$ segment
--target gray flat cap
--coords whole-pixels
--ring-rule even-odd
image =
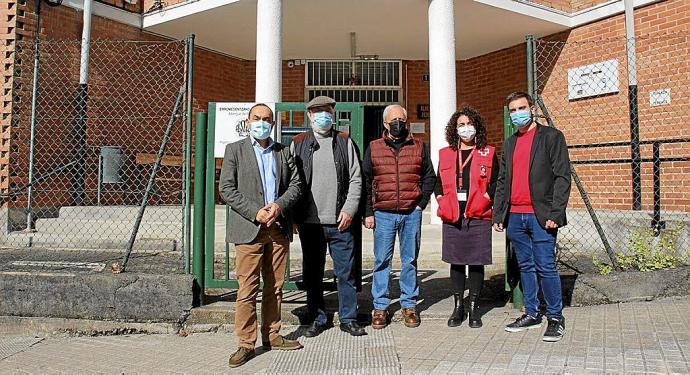
[[[309,101],[307,105],[307,109],[312,109],[310,108],[317,107],[327,105],[329,105],[333,107],[336,105],[336,101],[333,99],[327,96],[318,96]]]

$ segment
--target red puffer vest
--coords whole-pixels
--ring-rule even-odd
[[[470,163],[470,180],[469,195],[465,210],[464,217],[492,221],[492,202],[484,197],[491,178],[495,148],[487,145],[483,150],[472,150],[472,159]],[[439,205],[437,214],[444,222],[455,223],[460,219],[459,204],[457,197],[457,186],[458,150],[450,147],[445,147],[439,151],[439,173],[442,183],[443,195],[437,198]]]
[[[370,148],[374,178],[372,185],[372,205],[374,210],[397,211],[408,211],[414,209],[422,196],[421,185],[423,162],[422,157],[423,143],[409,136],[399,151],[386,143],[385,139],[381,138],[370,143]]]

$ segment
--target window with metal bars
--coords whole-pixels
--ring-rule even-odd
[[[340,102],[358,102],[373,105],[380,105],[392,103],[397,103],[401,101],[401,60],[380,60],[372,61],[350,60],[313,60],[307,62],[305,80],[307,102],[318,95],[326,95]]]

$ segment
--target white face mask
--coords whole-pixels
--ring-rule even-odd
[[[468,125],[466,125],[461,127],[457,128],[457,133],[460,138],[465,141],[469,141],[473,139],[476,134],[476,130],[474,126]]]

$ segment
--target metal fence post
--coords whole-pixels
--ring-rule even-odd
[[[634,25],[634,9],[632,0],[624,0],[625,14],[626,44],[626,55],[627,67],[630,133],[631,144],[632,194],[632,210],[642,210],[641,159],[639,124],[638,91],[637,76],[636,53],[636,43]]]
[[[661,221],[661,169],[660,142],[652,142],[653,150],[653,217],[651,226],[655,237],[659,236],[663,228],[664,230],[664,222]]]
[[[186,46],[186,118],[184,140],[184,166],[183,164],[184,178],[183,176],[185,194],[184,205],[184,231],[183,238],[184,264],[185,272],[190,274],[191,228],[191,169],[192,147],[191,143],[192,129],[193,93],[193,71],[194,41],[195,37],[193,33],[187,37]]]
[[[206,149],[207,113],[199,112],[196,116],[195,143],[194,166],[194,232],[192,257],[193,261],[193,271],[195,282],[193,286],[195,299],[199,305],[204,303],[205,277],[204,267],[205,265],[205,195],[206,187],[205,183],[206,175]]]
[[[86,198],[86,184],[87,124],[89,93],[89,65],[91,45],[91,38],[92,0],[84,0],[82,38],[81,45],[79,85],[76,93],[77,109],[78,114],[74,130],[75,152],[76,165],[73,180],[74,185],[73,192],[73,201],[76,206],[80,206],[84,205]]]
[[[180,89],[179,93],[165,131],[162,138],[158,153],[143,196],[141,202],[139,209],[129,240],[126,251],[119,265],[117,263],[113,264],[113,272],[117,273],[124,272],[131,254],[148,202],[155,181],[156,175],[161,166],[165,153],[166,148],[171,136],[172,129],[176,120],[179,115],[186,89],[186,86],[183,85]]]
[[[514,276],[510,274],[514,267],[511,267],[513,260],[511,256],[511,244],[504,233],[506,244],[505,275],[504,285],[505,291],[512,291],[512,303],[514,308],[519,309],[523,307],[523,295],[520,288],[519,281],[515,283],[515,287],[511,286],[510,280]],[[507,106],[504,106],[504,140],[509,138],[513,133],[513,129],[510,118],[509,110]],[[519,279],[519,275],[517,275],[518,281]]]
[[[534,46],[534,39],[533,35],[526,35],[526,50],[527,72],[527,91],[534,99],[536,90],[535,85],[535,75]]]
[[[36,2],[36,22],[34,42],[34,66],[32,86],[31,116],[30,133],[29,160],[28,183],[27,210],[26,230],[29,231],[33,230],[33,209],[32,207],[34,175],[35,144],[36,122],[37,99],[40,62],[40,32],[41,10],[41,0]]]

